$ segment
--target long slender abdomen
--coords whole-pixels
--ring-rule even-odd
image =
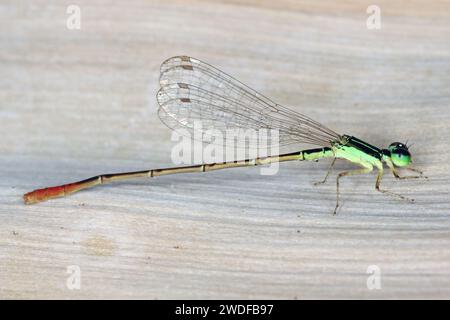
[[[205,164],[182,167],[178,167],[146,170],[142,171],[130,172],[101,175],[77,182],[62,185],[58,186],[39,189],[26,193],[23,197],[25,204],[32,204],[48,200],[54,198],[63,197],[81,190],[93,187],[98,185],[116,181],[131,179],[141,177],[146,177],[150,178],[163,175],[183,173],[205,172],[222,169],[249,166],[253,166],[269,164],[274,162],[295,161],[310,161],[322,158],[334,156],[332,149],[328,147],[305,150],[277,156],[271,156],[244,160],[240,161],[217,163]]]

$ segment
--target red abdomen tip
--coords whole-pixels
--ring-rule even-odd
[[[65,190],[64,186],[58,186],[56,187],[51,187],[42,189],[38,189],[28,193],[24,194],[23,198],[26,205],[27,204],[31,204],[40,202],[45,201],[52,198],[61,197],[65,195]]]

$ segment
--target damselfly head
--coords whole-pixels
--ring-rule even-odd
[[[406,144],[398,142],[394,142],[389,145],[388,150],[389,150],[391,155],[390,154],[391,159],[395,166],[402,167],[408,166],[412,161],[410,151],[409,153],[408,147]]]

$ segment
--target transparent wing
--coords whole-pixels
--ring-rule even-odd
[[[158,114],[162,122],[171,129],[178,131],[182,134],[199,137],[204,141],[214,141],[218,134],[225,144],[229,142],[225,132],[232,131],[243,135],[247,134],[247,141],[254,142],[255,137],[248,134],[248,130],[260,131],[273,129],[278,130],[279,137],[278,146],[302,143],[327,146],[333,141],[340,140],[340,135],[308,117],[276,103],[227,74],[212,66],[199,60],[185,56],[177,56],[164,61],[161,66],[160,83],[161,87],[157,95],[159,106]]]

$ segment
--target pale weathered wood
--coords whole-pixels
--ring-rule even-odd
[[[450,298],[450,150],[450,4],[446,1],[378,1],[382,14],[382,30],[367,30],[366,23],[368,1],[201,1],[76,1],[82,12],[81,30],[66,29],[66,2],[47,1],[3,1],[0,5],[0,102],[0,298],[441,298]],[[383,147],[396,140],[413,142],[414,163],[431,178],[427,181],[397,181],[386,175],[385,187],[416,199],[416,204],[407,204],[374,192],[374,176],[351,177],[342,181],[344,205],[337,216],[331,216],[335,199],[334,179],[319,188],[311,184],[324,176],[328,163],[285,163],[275,176],[261,176],[258,168],[243,168],[200,174],[176,175],[104,186],[65,198],[25,207],[20,195],[35,188],[74,181],[103,173],[170,166],[170,131],[156,118],[156,96],[159,64],[168,57],[181,54],[191,55],[210,62],[282,104],[290,105],[340,132],[352,134]],[[82,279],[80,291],[66,288],[67,266],[80,266]],[[372,264],[380,267],[382,290],[368,290],[366,269]],[[352,167],[348,164],[338,163],[338,171]]]

